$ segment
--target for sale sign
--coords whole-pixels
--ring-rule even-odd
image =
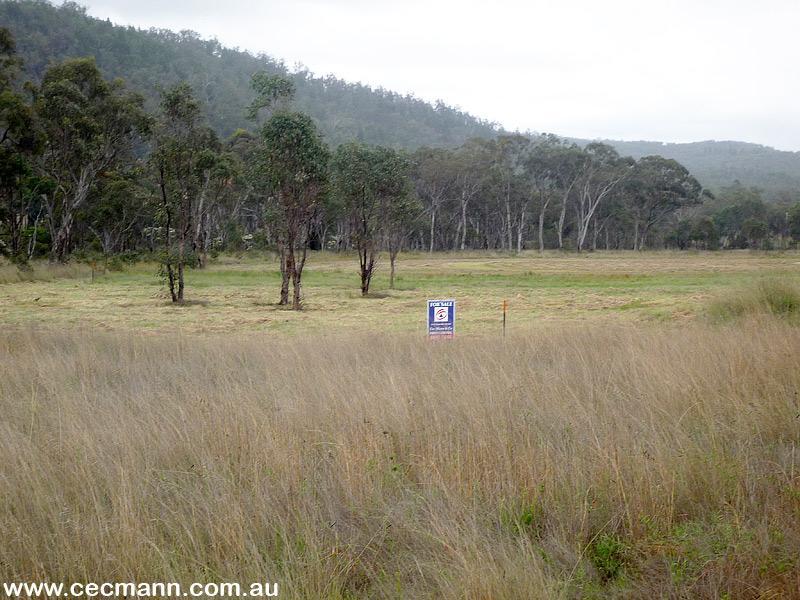
[[[427,300],[428,314],[428,336],[440,336],[453,337],[455,329],[455,300],[450,299],[446,300]]]

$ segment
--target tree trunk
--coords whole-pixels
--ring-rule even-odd
[[[282,279],[280,294],[279,305],[284,306],[289,304],[289,281],[290,277],[289,273],[290,269],[289,260],[287,254],[287,250],[284,246],[280,246],[279,251],[280,261],[281,281]]]
[[[166,187],[164,181],[164,177],[163,168],[160,171],[160,187],[162,195],[163,206],[166,214],[166,222],[164,242],[165,250],[165,265],[167,273],[168,285],[172,302],[177,304],[178,298],[176,291],[176,275],[173,268],[171,250],[171,243],[172,213],[170,206],[167,199]]]
[[[301,283],[302,271],[295,266],[292,270],[293,298],[292,308],[297,311],[301,310]]]
[[[301,304],[302,300],[301,291],[302,262],[298,265],[293,245],[292,243],[288,243],[286,249],[286,262],[287,282],[286,289],[288,297],[288,279],[291,278],[293,288],[292,305],[292,309],[297,311],[301,310]],[[282,297],[283,295],[283,287],[282,289]]]
[[[396,260],[398,252],[390,250],[390,271],[389,288],[394,290],[395,280],[395,270]]]
[[[513,245],[512,240],[513,240],[512,229],[511,213],[510,202],[510,179],[507,185],[505,199],[506,217],[507,233],[506,231],[508,248],[509,252],[513,249]]]
[[[186,233],[186,228],[181,227],[180,236],[178,241],[177,270],[177,285],[176,302],[182,304],[184,301],[184,267],[186,259],[186,246],[187,238]]]
[[[69,249],[69,244],[71,232],[73,215],[71,213],[64,216],[60,225],[53,240],[51,254],[51,261],[64,263],[66,262]]]
[[[568,200],[568,193],[563,195],[561,209],[559,216],[557,229],[558,239],[558,246],[559,250],[563,250],[563,235],[566,217],[566,211]]]
[[[433,205],[431,208],[431,214],[430,237],[430,244],[429,253],[432,253],[434,249],[434,237],[435,225],[436,211]]]
[[[63,198],[62,205],[62,213],[59,225],[53,236],[53,242],[51,256],[51,260],[56,260],[60,262],[66,262],[67,257],[69,250],[69,246],[71,231],[74,221],[75,212],[84,204],[88,196],[93,178],[88,169],[83,169],[77,182],[74,193],[71,198]],[[55,216],[52,212],[49,216],[51,224],[54,222]]]
[[[525,223],[525,219],[526,207],[524,207],[520,215],[518,223],[517,232],[517,246],[516,250],[517,254],[521,253],[522,249]]]
[[[183,305],[184,299],[184,264],[183,251],[181,253],[178,264],[178,283],[177,302]]]
[[[369,280],[366,263],[367,259],[367,254],[366,249],[362,252],[361,267],[361,291],[362,297],[366,297],[369,292]]]
[[[361,289],[362,297],[368,296],[369,292],[370,281],[370,277],[366,269],[363,269],[361,275]]]
[[[321,237],[319,241],[320,243],[320,251],[323,252],[326,250],[326,245],[327,233],[329,229],[329,224],[325,224],[321,229],[320,233]]]
[[[588,231],[588,224],[584,222],[579,221],[578,225],[577,240],[577,252],[580,253],[583,251],[586,235]]]
[[[467,211],[467,202],[462,199],[461,208],[461,231],[460,250],[463,251],[465,250],[466,233],[467,225],[467,219],[466,215]]]
[[[176,290],[176,275],[173,266],[171,262],[167,262],[166,267],[167,269],[168,283],[171,299],[173,303],[178,303],[178,298]]]
[[[544,247],[543,234],[545,214],[552,196],[548,196],[548,201],[543,201],[544,195],[542,194],[539,196],[542,200],[540,214],[539,212],[538,228],[539,253],[543,255]]]
[[[203,243],[204,233],[203,229],[205,225],[206,218],[202,211],[203,195],[200,200],[201,204],[196,215],[197,222],[192,245],[196,256],[196,266],[199,268],[205,268],[204,260]]]
[[[285,274],[281,294],[283,301],[285,288],[288,297],[288,278],[291,278],[293,288],[292,309],[298,311],[302,309],[302,289],[301,278],[307,254],[307,247],[311,224],[307,222],[299,224],[299,229],[292,224],[289,228],[286,243],[282,245],[285,257]],[[300,254],[297,256],[298,246]]]
[[[28,243],[27,254],[27,260],[31,260],[35,252],[37,240],[38,232],[38,226],[42,211],[41,207],[35,219],[33,229],[33,234],[30,238]]]
[[[543,233],[544,225],[544,218],[545,216],[544,209],[539,213],[538,230],[539,253],[543,255],[544,249]]]
[[[12,211],[9,220],[10,241],[11,253],[12,257],[17,258],[21,256],[22,234],[25,224],[25,216],[24,212],[19,215]],[[12,191],[8,196],[13,199],[14,195]],[[9,200],[9,206],[13,206],[13,201],[14,200]]]
[[[359,252],[361,267],[361,287],[362,297],[368,296],[371,279],[374,270],[375,260],[375,256],[373,250],[367,246],[364,246]]]

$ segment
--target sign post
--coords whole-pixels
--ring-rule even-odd
[[[454,337],[455,327],[455,299],[448,299],[446,300],[427,300],[427,313],[428,335],[431,338],[450,338]]]

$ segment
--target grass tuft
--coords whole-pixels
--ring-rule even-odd
[[[712,318],[719,321],[727,321],[748,316],[771,315],[793,322],[800,322],[800,286],[786,280],[775,278],[766,278],[760,280],[750,287],[738,290],[732,290],[714,300],[709,308],[709,312]]]

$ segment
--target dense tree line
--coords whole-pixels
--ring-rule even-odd
[[[207,121],[202,101],[187,82],[162,89],[156,110],[148,111],[143,97],[129,90],[123,80],[105,80],[93,59],[80,57],[49,66],[39,84],[21,81],[22,66],[9,31],[0,29],[0,252],[23,266],[36,255],[63,262],[75,255],[130,256],[145,253],[158,259],[173,302],[183,302],[186,268],[204,268],[211,253],[252,248],[277,251],[283,276],[280,303],[301,307],[302,274],[309,248],[358,253],[362,293],[367,296],[380,252],[389,254],[392,284],[396,258],[401,248],[420,251],[483,249],[516,252],[532,248],[570,250],[672,248],[784,248],[800,237],[800,205],[781,207],[763,202],[758,191],[737,184],[714,197],[678,162],[658,156],[623,157],[609,145],[594,142],[583,147],[554,136],[501,135],[490,139],[473,139],[455,148],[422,148],[412,153],[353,141],[331,148],[314,119],[297,109],[295,81],[278,74],[259,72],[251,80],[252,100],[246,110],[249,126],[221,139]]]
[[[761,190],[736,183],[712,195],[677,161],[659,156],[644,156],[638,160],[620,156],[612,146],[596,142],[583,147],[551,135],[531,137],[503,136],[490,140],[474,140],[454,150],[424,149],[412,154],[415,167],[412,177],[425,210],[426,226],[420,225],[410,241],[419,250],[495,249],[518,252],[526,248],[575,250],[668,248],[681,249],[786,249],[800,241],[800,203],[793,200],[765,202]]]

